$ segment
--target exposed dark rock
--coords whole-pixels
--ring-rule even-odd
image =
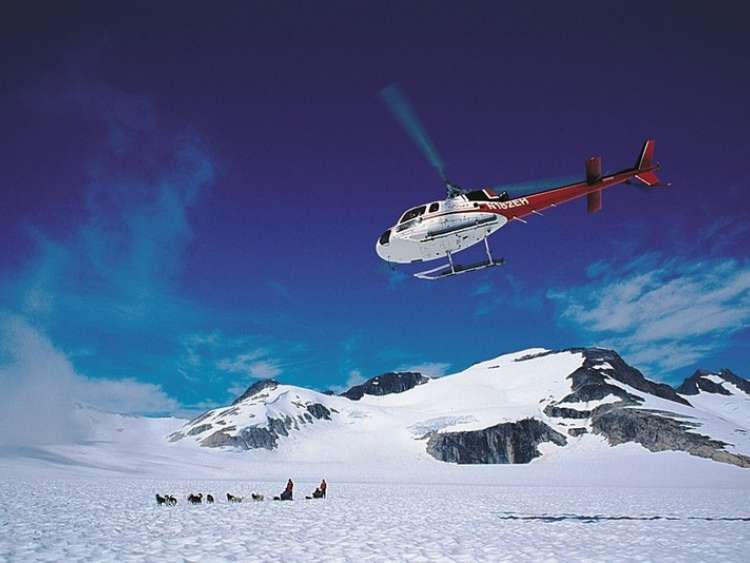
[[[426,384],[430,379],[419,373],[413,372],[392,372],[373,377],[362,384],[354,386],[341,395],[353,400],[359,400],[365,395],[384,395],[403,392],[413,388],[418,385]]]
[[[566,403],[587,402],[600,400],[610,395],[613,395],[621,399],[635,403],[642,402],[641,398],[628,393],[621,388],[604,382],[604,378],[602,376],[602,382],[598,383],[590,382],[582,384],[575,388],[575,391],[569,394],[559,401],[561,403]],[[593,379],[594,375],[586,374],[587,379]]]
[[[234,407],[224,411],[219,415],[218,416],[219,418],[228,417],[233,415],[239,412],[239,407]]]
[[[521,362],[542,357],[552,354],[557,353],[552,350],[546,350],[535,353],[528,354],[515,359],[514,362]],[[497,366],[491,366],[490,369],[491,369]]]
[[[252,385],[239,397],[232,403],[234,405],[244,400],[257,394],[266,389],[272,389],[280,385],[275,380],[271,379],[267,379],[258,381]]]
[[[188,424],[192,425],[196,424],[207,417],[211,415],[211,411],[207,411],[203,413],[190,420]]]
[[[733,394],[729,390],[723,387],[722,384],[716,383],[706,378],[709,375],[715,375],[728,382],[733,384],[746,393],[750,395],[750,381],[733,373],[731,370],[723,369],[716,373],[710,372],[703,370],[698,370],[691,376],[685,379],[683,383],[677,388],[677,392],[684,395],[695,395],[702,391],[716,394],[729,395]]]
[[[550,417],[557,418],[566,418],[581,419],[588,418],[592,415],[592,410],[580,410],[564,407],[560,407],[553,405],[548,405],[543,410],[544,414]]]
[[[306,410],[313,416],[317,419],[331,420],[331,412],[328,408],[323,405],[319,403],[314,403],[306,406]]]
[[[631,408],[623,408],[615,404],[598,407],[591,418],[593,432],[605,436],[612,446],[628,442],[635,442],[653,452],[673,450],[684,451],[693,455],[745,467],[750,467],[750,457],[725,451],[726,443],[690,431],[698,425],[670,418],[674,414]]]
[[[331,420],[331,410],[319,403],[313,403],[305,406],[306,412],[294,417],[288,415],[283,418],[277,418],[269,417],[266,427],[250,426],[243,428],[235,437],[228,433],[237,429],[233,426],[222,428],[203,439],[200,445],[208,447],[215,447],[230,446],[248,450],[262,448],[271,450],[277,447],[279,437],[287,437],[292,430],[299,430],[299,424],[314,423],[314,419],[323,420]],[[194,429],[188,434],[199,433],[198,429]]]
[[[210,435],[201,442],[201,446],[211,447],[232,446],[247,450],[262,448],[270,450],[275,448],[277,444],[277,436],[267,428],[259,427],[248,427],[241,429],[237,436],[230,436],[227,432],[235,429],[230,427],[226,429],[222,429]]]
[[[438,460],[463,464],[506,464],[527,463],[540,455],[537,446],[543,442],[552,442],[558,445],[566,445],[566,438],[539,420],[530,418],[510,423],[504,423],[481,430],[439,433],[433,433],[429,438],[427,445],[427,452]]]
[[[596,348],[574,348],[566,351],[582,353],[584,357],[584,364],[569,377],[573,380],[573,391],[575,392],[579,387],[589,383],[604,383],[600,369],[596,369],[595,366],[605,362],[610,364],[613,369],[609,370],[604,370],[607,376],[626,384],[635,389],[669,400],[690,406],[689,402],[681,396],[669,385],[656,383],[646,379],[640,371],[630,366],[615,352],[611,350]]]
[[[212,428],[212,424],[200,424],[202,425],[195,426],[190,429],[187,433],[188,436],[193,436],[201,433]]]
[[[180,440],[184,438],[185,436],[183,432],[178,431],[169,435],[168,440],[171,442],[175,442]]]
[[[567,430],[567,432],[571,437],[577,437],[581,435],[585,434],[588,432],[586,428],[571,428]]]

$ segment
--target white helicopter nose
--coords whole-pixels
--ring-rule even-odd
[[[392,230],[388,229],[381,235],[376,243],[376,252],[380,258],[387,261],[391,261],[391,253],[387,250],[390,245],[390,239],[391,231]]]

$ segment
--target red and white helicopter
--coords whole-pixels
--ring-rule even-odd
[[[447,192],[446,199],[417,206],[404,212],[397,223],[382,234],[376,244],[376,252],[385,261],[404,264],[447,257],[449,263],[414,274],[416,278],[434,280],[504,264],[504,260],[492,257],[487,238],[494,232],[513,221],[525,223],[524,217],[533,214],[540,215],[543,210],[586,195],[588,213],[598,212],[602,206],[602,190],[621,183],[637,183],[650,187],[662,185],[656,173],[660,165],[654,161],[655,139],[645,141],[634,167],[603,176],[601,156],[591,157],[586,162],[586,180],[512,198],[505,191],[497,192],[490,188],[468,191],[448,181],[443,170],[443,164],[419,120],[407,100],[395,86],[390,86],[381,93],[388,106],[443,179]],[[487,257],[485,261],[465,266],[454,264],[453,255],[483,241]]]

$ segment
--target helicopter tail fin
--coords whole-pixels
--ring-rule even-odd
[[[645,186],[652,187],[663,185],[655,172],[659,166],[654,160],[655,140],[650,139],[645,141],[635,165],[634,169],[638,171],[632,178]]]

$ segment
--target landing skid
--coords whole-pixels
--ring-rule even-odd
[[[447,253],[448,263],[429,270],[424,271],[414,274],[415,278],[430,280],[436,280],[470,272],[498,266],[504,264],[504,258],[497,259],[493,258],[490,251],[486,237],[484,240],[487,257],[487,260],[464,266],[454,264],[452,256],[450,252]]]

